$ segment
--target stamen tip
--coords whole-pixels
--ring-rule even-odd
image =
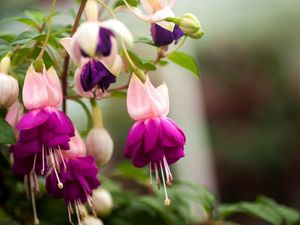
[[[58,188],[61,189],[63,189],[64,186],[63,183],[59,182],[58,184]]]
[[[164,200],[164,206],[170,206],[171,202],[171,200],[167,198]]]

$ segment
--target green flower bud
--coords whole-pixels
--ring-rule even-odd
[[[189,36],[195,39],[200,39],[203,34],[203,32],[201,28],[201,25],[197,17],[194,15],[190,13],[186,13],[181,17],[179,22],[178,24],[179,26],[187,36]]]
[[[198,31],[194,33],[189,35],[189,37],[193,38],[194,39],[200,39],[204,34],[204,33],[201,29],[199,30]]]

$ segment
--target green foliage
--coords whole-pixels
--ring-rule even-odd
[[[12,128],[4,119],[0,117],[0,144],[14,144],[16,141],[13,129]]]
[[[261,219],[270,223],[274,225],[288,225],[295,224],[299,219],[299,213],[295,210],[282,205],[280,205],[273,200],[263,196],[256,198],[256,202],[243,202],[231,204],[224,204],[220,206],[219,211],[221,219],[226,219],[235,214],[247,214],[254,217]]]
[[[130,57],[137,67],[140,69],[148,71],[154,71],[156,70],[156,66],[153,64],[151,60],[145,59],[142,58],[138,56],[138,55],[131,51],[128,51]]]
[[[199,76],[199,72],[198,68],[197,63],[195,60],[195,59],[188,55],[188,54],[176,51],[174,52],[167,57],[171,60],[171,61],[184,68],[190,71],[198,78]]]
[[[147,44],[155,47],[155,45],[153,41],[153,40],[150,39],[145,37],[140,37],[136,39],[135,38],[135,43]]]
[[[115,8],[126,5],[124,1],[125,0],[117,0],[114,4],[113,8],[114,7]],[[135,7],[137,7],[139,4],[139,0],[126,0],[129,5]]]

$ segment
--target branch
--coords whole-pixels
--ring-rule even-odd
[[[66,54],[64,61],[64,63],[62,75],[62,89],[64,98],[63,99],[63,111],[66,112],[66,100],[65,96],[67,96],[67,78],[68,74],[69,62],[70,58],[68,54]],[[82,0],[80,4],[80,6],[78,10],[77,15],[72,28],[71,36],[76,32],[77,28],[79,25],[81,16],[82,16],[87,0]]]

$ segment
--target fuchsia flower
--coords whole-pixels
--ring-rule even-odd
[[[157,185],[160,187],[159,171],[160,171],[165,192],[165,205],[169,205],[170,201],[167,194],[166,185],[171,185],[173,178],[170,170],[169,165],[174,163],[184,156],[184,146],[186,139],[182,130],[176,125],[174,121],[167,117],[169,110],[169,99],[167,86],[164,84],[155,89],[147,76],[146,81],[144,84],[133,74],[129,85],[127,99],[127,107],[130,117],[136,121],[136,122],[129,132],[124,153],[126,157],[130,158],[136,167],[142,167],[149,165],[152,184],[152,171],[155,171]]]
[[[35,207],[34,196],[33,192],[39,190],[37,175],[44,175],[50,169],[55,170],[59,188],[63,188],[63,185],[59,178],[59,161],[63,160],[62,149],[68,150],[70,138],[74,135],[74,127],[70,119],[62,112],[57,109],[61,104],[62,100],[62,92],[59,79],[55,70],[51,67],[48,71],[44,68],[42,73],[36,72],[31,64],[26,74],[23,89],[23,102],[25,106],[29,111],[23,116],[16,127],[19,132],[19,136],[16,145],[11,147],[14,159],[13,168],[16,174],[24,178],[24,185],[26,190],[30,183],[30,187],[33,204],[35,223],[38,223]]]
[[[75,33],[72,38],[62,38],[61,43],[74,61],[75,63],[80,65],[80,67],[75,73],[75,85],[77,90],[80,95],[87,97],[97,96],[106,91],[111,83],[116,83],[116,76],[118,76],[122,68],[122,60],[118,53],[118,48],[115,34],[120,35],[127,43],[132,44],[133,38],[128,29],[119,20],[108,20],[100,22],[97,20],[98,16],[97,4],[93,0],[89,0],[87,4],[86,11],[88,21],[81,24]]]
[[[156,46],[160,47],[161,46],[166,46],[173,43],[174,41],[177,42],[184,34],[184,33],[179,26],[171,22],[163,21],[169,17],[176,17],[172,9],[173,5],[175,4],[175,0],[168,1],[162,0],[140,0],[141,4],[143,7],[146,14],[143,13],[140,9],[133,7],[128,6],[128,8],[120,7],[120,10],[128,11],[128,9],[135,15],[139,18],[147,22],[151,23],[151,35],[154,42]]]
[[[68,207],[69,219],[72,225],[71,214],[73,211],[73,204],[80,224],[80,215],[82,215],[82,204],[88,202],[88,203],[92,210],[94,210],[92,199],[92,194],[93,190],[97,188],[101,184],[97,177],[98,171],[94,158],[90,156],[86,157],[86,148],[82,140],[77,132],[76,133],[75,137],[72,137],[70,143],[70,150],[64,152],[64,160],[60,164],[60,178],[64,185],[63,189],[58,188],[58,183],[55,171],[51,169],[46,179],[46,188],[48,192],[53,198],[60,199],[64,199]]]

